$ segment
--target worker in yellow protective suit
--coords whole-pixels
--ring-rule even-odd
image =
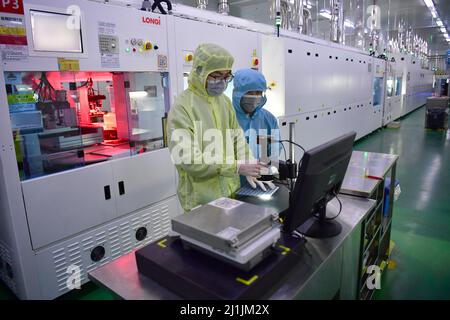
[[[194,53],[193,66],[188,81],[188,89],[181,93],[177,98],[169,113],[168,120],[168,128],[169,148],[179,175],[178,196],[184,210],[188,211],[199,205],[205,204],[218,198],[231,196],[240,186],[239,174],[256,180],[260,176],[261,166],[253,157],[245,140],[230,99],[223,94],[233,77],[231,72],[234,59],[229,52],[217,45],[211,44],[201,44]]]

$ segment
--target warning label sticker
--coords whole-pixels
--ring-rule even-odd
[[[242,204],[243,202],[236,200],[228,198],[222,197],[224,198],[220,198],[209,203],[210,205],[221,208],[227,210],[233,209]]]
[[[27,59],[28,54],[28,50],[26,32],[25,24],[24,20],[24,16],[20,14],[6,13],[2,12],[0,15],[0,48],[2,55],[2,60],[7,61],[22,61]]]

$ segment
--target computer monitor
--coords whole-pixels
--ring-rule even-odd
[[[356,134],[354,131],[344,135],[305,152],[301,164],[293,192],[290,195],[290,204],[285,217],[284,227],[285,231],[290,233],[296,230],[306,236],[317,238],[325,238],[338,235],[342,229],[341,225],[337,222],[326,217],[326,211],[327,203],[335,197],[339,191],[343,180],[351,157],[353,144]]]

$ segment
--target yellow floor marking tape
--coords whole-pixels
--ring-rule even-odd
[[[291,249],[282,245],[278,245],[279,248],[283,249],[283,252],[280,254],[285,255],[291,251]]]
[[[164,244],[167,242],[167,239],[164,239],[160,241],[156,244],[159,246],[163,248],[165,248],[168,246]]]
[[[395,269],[397,264],[396,261],[392,260],[389,260],[388,263],[388,269],[390,270]]]
[[[248,286],[252,284],[252,283],[258,279],[258,277],[259,276],[255,275],[253,277],[248,280],[244,280],[244,279],[238,277],[237,279],[236,277],[236,281],[244,284]]]

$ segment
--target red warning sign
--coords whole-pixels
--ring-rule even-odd
[[[0,0],[0,12],[10,13],[19,14],[24,14],[23,1],[24,0]]]

